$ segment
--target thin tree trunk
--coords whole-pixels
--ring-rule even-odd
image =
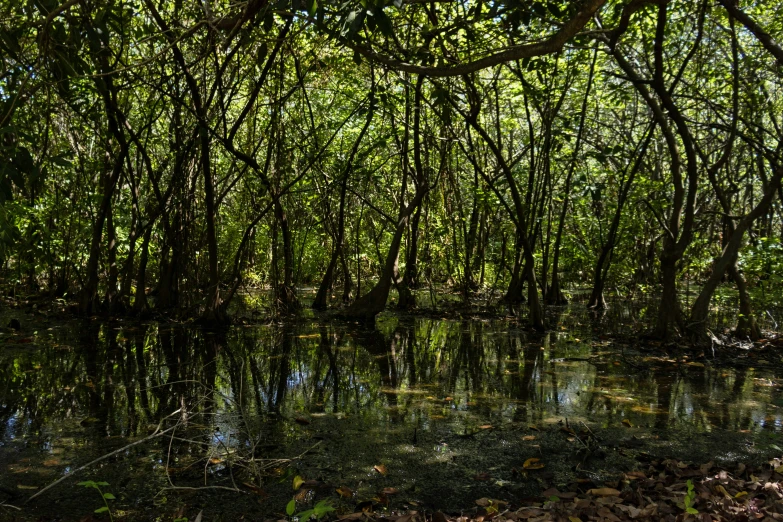
[[[353,162],[363,139],[371,123],[375,108],[375,87],[374,80],[368,98],[369,105],[366,120],[349,154],[342,177],[337,229],[331,258],[311,308],[318,310],[326,309],[328,295],[332,288],[334,275],[338,260],[343,258],[342,267],[346,285],[343,295],[344,302],[350,298],[350,276],[344,258],[345,212],[345,204],[348,181],[353,168]]]
[[[587,108],[587,104],[593,83],[595,67],[598,53],[597,47],[594,51],[589,73],[587,86],[581,107],[580,121],[575,145],[564,187],[563,200],[556,236],[553,255],[552,280],[546,298],[547,304],[556,305],[563,305],[569,303],[561,289],[559,277],[559,263],[562,237],[571,193],[571,184],[581,146],[584,131]]]

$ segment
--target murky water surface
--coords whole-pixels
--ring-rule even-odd
[[[76,520],[102,505],[98,497],[74,484],[80,480],[104,480],[117,499],[111,505],[129,520],[171,520],[177,513],[192,517],[202,508],[215,519],[236,520],[241,512],[249,519],[277,518],[292,497],[295,477],[308,481],[298,492],[301,510],[323,497],[347,511],[364,501],[387,501],[390,509],[408,507],[459,510],[483,496],[513,500],[535,495],[544,484],[566,483],[579,476],[597,479],[639,466],[647,454],[693,460],[713,458],[726,461],[761,458],[778,444],[783,420],[781,380],[764,370],[750,367],[717,368],[664,354],[639,353],[634,346],[611,341],[585,316],[562,314],[545,335],[532,335],[510,321],[454,320],[384,317],[374,330],[336,321],[305,320],[292,324],[232,328],[222,333],[159,324],[76,322],[41,326],[36,332],[2,336],[0,352],[0,501],[22,507],[22,512],[0,506],[0,517]],[[167,434],[115,454],[22,506],[24,499],[76,467],[153,433],[159,424]],[[598,440],[588,449],[566,430],[591,431]],[[613,318],[613,329],[632,328],[633,314]],[[523,469],[528,458],[541,458],[542,470]],[[179,490],[170,488],[240,488],[244,494],[219,489]]]

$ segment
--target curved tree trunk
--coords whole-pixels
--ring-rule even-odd
[[[744,279],[736,270],[735,264],[745,231],[751,226],[754,220],[767,212],[779,188],[783,174],[783,167],[778,167],[777,171],[769,183],[763,196],[754,209],[739,221],[720,257],[714,265],[713,269],[691,309],[690,323],[690,331],[699,338],[705,338],[710,303],[714,292],[722,280],[727,270],[733,270],[738,277],[734,281],[744,289],[745,285]],[[746,317],[741,326],[748,334],[755,335],[759,332],[748,322],[752,320],[752,313],[747,292],[741,292],[740,313]]]
[[[366,294],[360,297],[341,314],[346,317],[366,321],[371,320],[385,308],[388,297],[397,268],[398,257],[402,239],[410,216],[421,203],[424,196],[429,188],[422,180],[412,201],[402,212],[389,248],[382,273],[376,285]]]

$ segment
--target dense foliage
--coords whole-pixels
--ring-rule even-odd
[[[661,298],[655,333],[662,338],[676,331],[703,335],[716,288],[726,282],[739,291],[740,335],[758,335],[752,303],[755,287],[774,297],[783,275],[781,262],[783,146],[781,83],[783,6],[776,2],[629,0],[537,1],[307,0],[183,1],[0,0],[0,253],[4,283],[13,290],[77,298],[80,313],[163,313],[226,322],[228,305],[244,287],[271,287],[281,310],[297,310],[299,284],[318,287],[314,308],[345,303],[345,315],[371,319],[386,305],[393,288],[400,307],[415,307],[415,287],[448,285],[468,298],[488,290],[512,304],[527,301],[532,326],[543,327],[542,304],[564,304],[568,287],[590,286],[590,307],[605,307],[604,292],[655,291]],[[696,301],[679,299],[685,284],[699,288]]]

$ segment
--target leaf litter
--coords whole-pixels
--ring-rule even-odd
[[[520,505],[513,505],[501,499],[480,498],[475,500],[475,508],[458,516],[417,510],[404,510],[383,514],[373,512],[372,504],[363,506],[354,513],[338,516],[340,520],[362,520],[368,522],[485,522],[492,520],[497,522],[600,521],[620,522],[650,520],[672,522],[697,521],[701,522],[716,521],[740,522],[755,521],[769,522],[783,520],[783,458],[770,460],[765,466],[754,467],[739,463],[732,469],[719,469],[711,462],[699,465],[689,464],[673,459],[651,460],[646,468],[621,474],[617,480],[598,484],[584,479],[572,481],[564,491],[551,487],[543,491],[538,498],[527,499]],[[529,459],[524,467],[529,469],[540,464],[539,459]],[[384,498],[383,503],[387,509],[389,500]],[[382,497],[392,492],[384,490]]]

